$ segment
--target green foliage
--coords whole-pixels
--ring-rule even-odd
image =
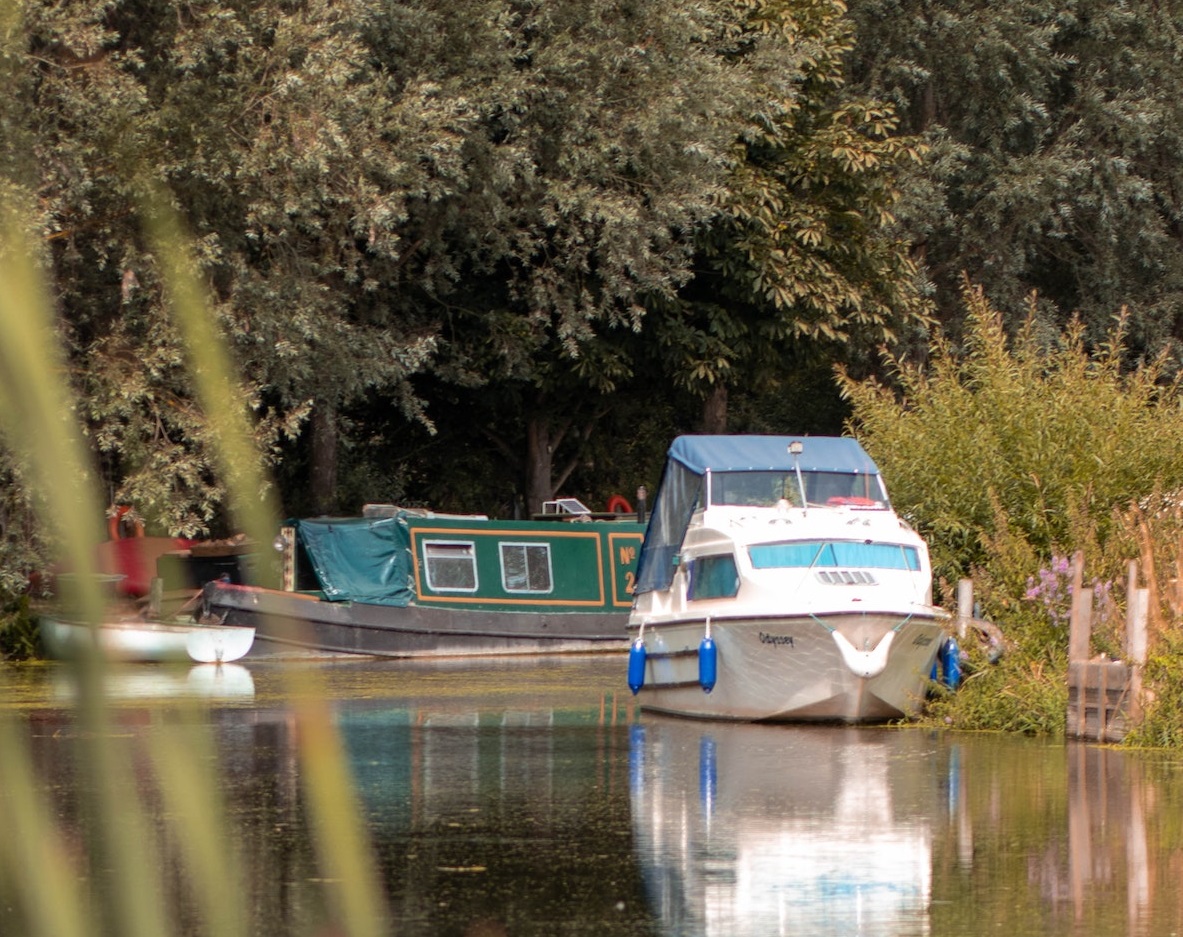
[[[1010,653],[995,664],[989,663],[979,647],[970,646],[964,683],[957,691],[939,690],[929,701],[923,718],[926,723],[962,730],[1003,731],[1034,735],[1062,736],[1064,732],[1068,699],[1066,681],[1066,653],[1043,659],[1035,659],[1024,653]]]
[[[26,4],[20,26],[4,32],[6,83],[0,163],[12,184],[38,196],[34,222],[47,246],[73,381],[110,501],[132,504],[156,531],[193,535],[223,523],[224,486],[162,287],[159,263],[136,220],[151,180],[166,180],[195,238],[195,259],[244,375],[240,395],[255,411],[259,451],[274,458],[300,438],[314,403],[332,426],[342,413],[360,452],[372,430],[355,419],[379,399],[405,421],[433,427],[433,412],[411,380],[429,370],[459,388],[500,396],[502,449],[524,451],[525,425],[569,418],[571,403],[610,394],[632,373],[630,344],[648,301],[672,297],[690,275],[696,230],[718,211],[741,125],[765,108],[769,82],[783,98],[800,73],[782,60],[794,47],[746,8],[650,0],[625,7],[609,1],[534,5],[499,0],[466,0],[458,4],[208,3],[177,10],[147,3]],[[729,62],[723,50],[762,31],[771,36],[758,53]],[[570,439],[584,439],[604,401],[591,407]],[[565,437],[557,424],[546,432],[553,444]]]
[[[786,355],[800,339],[833,343],[889,344],[928,324],[928,307],[905,241],[892,231],[892,208],[898,196],[897,180],[904,167],[917,163],[923,148],[918,139],[895,135],[896,118],[890,105],[845,88],[842,62],[853,46],[844,3],[798,3],[775,0],[756,4],[735,3],[742,40],[729,55],[736,63],[758,70],[763,56],[773,56],[781,68],[764,75],[763,96],[741,118],[729,179],[716,213],[700,233],[695,275],[672,305],[657,303],[652,328],[672,381],[703,395],[724,384],[745,388],[768,386],[786,366]]]
[[[1112,507],[1134,503],[1161,485],[1169,491],[1183,486],[1183,419],[1178,382],[1165,381],[1161,359],[1126,371],[1122,366],[1125,319],[1117,320],[1105,346],[1090,354],[1077,325],[1070,326],[1051,344],[1039,340],[1032,315],[1011,343],[999,315],[978,288],[965,289],[967,333],[964,353],[945,341],[935,342],[930,360],[924,366],[887,357],[895,385],[840,375],[840,383],[853,408],[852,426],[891,479],[896,506],[917,524],[931,544],[937,573],[951,581],[991,562],[990,541],[1005,531],[1022,538],[1042,561],[1058,550],[1072,549],[1090,525],[1098,544],[1104,545],[1114,533]]]
[[[1144,685],[1150,690],[1142,722],[1127,736],[1126,743],[1131,746],[1151,748],[1183,748],[1183,630],[1177,624],[1164,633],[1148,659],[1144,671]]]
[[[1078,312],[1091,341],[1100,341],[1117,309],[1129,306],[1131,347],[1151,351],[1181,334],[1178,314],[1183,297],[1183,257],[1178,238],[1183,189],[1177,158],[1183,104],[1177,92],[1183,72],[1183,25],[1176,7],[1146,0],[1115,4],[1100,0],[1055,3],[1044,0],[951,0],[936,7],[918,0],[873,0],[851,5],[859,42],[851,58],[854,87],[892,102],[903,119],[902,131],[921,135],[930,146],[930,160],[906,184],[896,215],[922,254],[943,321],[952,326],[963,272],[1004,309],[1018,311],[1023,296],[1037,289],[1050,329]]]
[[[39,523],[35,509],[33,492],[24,482],[25,472],[18,459],[0,448],[0,596],[18,596],[30,590],[39,570],[44,568],[51,549],[50,539],[44,527]]]
[[[1118,515],[1125,532],[1125,550],[1138,556],[1139,584],[1146,588],[1149,606],[1147,620],[1147,659],[1141,675],[1144,692],[1141,721],[1126,739],[1127,744],[1141,747],[1176,748],[1183,745],[1183,633],[1183,510],[1174,491],[1169,494],[1157,489],[1150,495]]]
[[[1113,510],[1183,488],[1183,414],[1178,383],[1165,380],[1161,360],[1123,369],[1124,318],[1116,322],[1105,345],[1093,353],[1086,350],[1079,325],[1072,324],[1050,344],[1039,340],[1033,313],[1011,341],[998,314],[978,288],[965,288],[966,340],[963,352],[946,341],[935,343],[930,361],[920,365],[889,357],[894,386],[840,374],[840,384],[852,406],[851,426],[891,482],[894,506],[928,538],[944,602],[951,602],[956,580],[971,575],[984,616],[1001,624],[1010,646],[1006,665],[973,681],[948,706],[971,723],[988,722],[993,711],[1000,727],[1056,725],[1061,702],[1044,685],[1063,685],[1067,643],[1065,558],[1077,549],[1085,552],[1086,586],[1108,597],[1115,581],[1125,583],[1126,562],[1137,554],[1128,519]],[[1099,639],[1110,649],[1118,611],[1112,602],[1098,606]]]
[[[35,659],[41,655],[41,647],[37,619],[30,611],[28,595],[22,595],[0,607],[0,660],[22,660]]]

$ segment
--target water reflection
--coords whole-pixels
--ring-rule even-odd
[[[1092,893],[1125,885],[1127,926],[1130,934],[1147,934],[1152,891],[1151,864],[1145,815],[1147,797],[1154,810],[1155,789],[1147,786],[1143,774],[1144,764],[1130,762],[1123,754],[1103,748],[1071,742],[1067,747],[1069,814],[1068,834],[1069,858],[1067,879],[1052,893],[1070,902],[1074,919],[1084,920]]]
[[[574,661],[520,668],[357,665],[324,669],[329,698],[348,754],[372,848],[400,937],[473,934],[740,937],[778,935],[1038,935],[1147,937],[1183,933],[1183,771],[1179,763],[1088,745],[998,736],[933,733],[910,729],[753,726],[639,717],[619,682],[619,665]],[[232,670],[220,696],[192,690],[189,670],[136,670],[111,683],[116,731],[109,740],[136,769],[137,794],[150,811],[161,807],[146,749],[154,734],[212,730],[222,791],[257,933],[314,933],[332,930],[324,877],[313,858],[296,743],[300,733],[281,669],[250,665],[248,693],[224,692],[244,678]],[[84,800],[90,780],[79,758],[80,738],[56,667],[22,672],[0,697],[0,717],[19,720],[46,798],[73,851],[80,881],[89,877]],[[193,916],[173,830],[163,813],[151,825],[174,920]],[[0,875],[0,933],[22,933],[21,925]]]
[[[908,756],[926,754],[924,737],[914,734],[917,751],[908,751],[900,736],[849,728],[722,725],[673,720],[645,722],[633,728],[630,749],[630,780],[636,845],[650,898],[666,935],[875,935],[881,937],[927,934],[932,872],[932,837],[928,812],[911,809],[938,796],[933,759]]]
[[[104,676],[103,687],[104,695],[111,700],[157,699],[166,701],[190,697],[213,699],[248,699],[254,696],[255,688],[250,671],[243,665],[231,663],[206,663],[189,666],[181,666],[170,664],[142,664],[113,668]],[[53,682],[55,698],[73,703],[78,698],[77,676],[71,671],[63,668],[55,671]]]
[[[962,784],[956,807],[934,837],[934,932],[986,933],[985,921],[1007,934],[1155,936],[1183,933],[1183,828],[1183,771],[1178,760],[1164,760],[1162,754],[1125,752],[1102,746],[989,736],[965,738],[958,743]]]
[[[627,809],[627,711],[610,700],[597,700],[592,706],[481,708],[363,705],[341,709],[339,721],[387,888],[403,934],[473,933],[547,935],[561,933],[651,934],[650,918],[632,856]]]

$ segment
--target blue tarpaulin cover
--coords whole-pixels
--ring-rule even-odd
[[[413,596],[410,582],[412,573],[408,530],[401,516],[380,518],[324,518],[295,521],[297,535],[320,582],[325,598],[331,601],[350,601],[402,607],[409,605]]]
[[[878,475],[878,468],[856,440],[846,437],[770,436],[754,435],[690,435],[677,437],[671,445],[639,558],[635,593],[642,593],[666,588],[673,579],[673,563],[699,499],[705,472],[792,471],[799,465],[800,471]],[[795,441],[802,442],[802,451],[795,462],[788,446]]]
[[[878,474],[878,468],[855,439],[847,437],[820,437],[733,435],[678,436],[671,445],[668,456],[700,476],[708,469],[714,472],[737,471],[792,471],[796,464],[787,449],[794,440],[802,443],[802,451],[798,459],[802,472],[818,471]]]

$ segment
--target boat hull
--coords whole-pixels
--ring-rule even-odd
[[[558,653],[625,652],[627,610],[584,612],[535,612],[423,607],[415,605],[396,607],[356,602],[329,602],[312,595],[224,583],[208,583],[203,590],[203,611],[228,625],[253,626],[257,636],[250,657],[318,657],[348,655],[401,658],[554,654]]]
[[[935,659],[944,637],[943,617],[870,613],[711,620],[710,634],[716,649],[716,680],[710,693],[700,686],[699,646],[707,632],[706,619],[646,625],[642,635],[646,655],[643,685],[638,692],[639,704],[646,710],[693,717],[753,721],[882,722],[914,714],[922,704]],[[634,640],[642,629],[631,628]]]
[[[96,626],[43,616],[40,622],[40,630],[47,652],[56,659],[70,659],[95,648],[109,660],[147,662],[182,661],[204,663],[224,663],[241,659],[250,650],[255,636],[253,628],[200,624],[151,622],[136,620],[104,622]]]

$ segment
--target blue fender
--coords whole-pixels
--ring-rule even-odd
[[[714,687],[717,679],[717,648],[712,638],[706,635],[701,642],[698,650],[699,668],[699,682],[705,692],[710,693]]]
[[[631,647],[629,655],[628,672],[628,686],[635,696],[643,686],[646,664],[646,650],[642,639],[638,637]]]
[[[942,644],[938,655],[941,673],[941,682],[950,689],[958,689],[962,678],[960,652],[956,639],[950,636]]]

